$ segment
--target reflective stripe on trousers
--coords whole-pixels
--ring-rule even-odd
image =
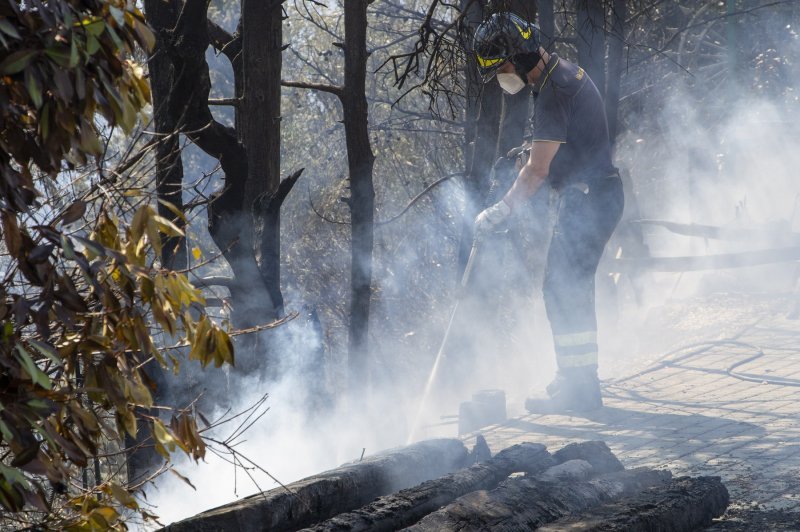
[[[557,362],[559,369],[564,369],[591,366],[596,366],[598,363],[598,358],[597,335],[596,331],[585,331],[580,333],[562,334],[554,335],[554,340]]]

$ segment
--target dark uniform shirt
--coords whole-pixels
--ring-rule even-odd
[[[543,75],[534,87],[535,99],[532,125],[534,141],[552,141],[562,143],[551,164],[549,177],[552,187],[559,188],[581,182],[589,184],[595,179],[606,177],[617,172],[612,164],[610,143],[604,105],[601,95],[593,82],[582,68],[551,53]]]

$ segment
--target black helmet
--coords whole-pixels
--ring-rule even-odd
[[[502,12],[494,14],[479,25],[475,32],[473,43],[473,47],[476,57],[480,74],[484,82],[489,81],[506,61],[510,60],[515,64],[517,72],[527,84],[527,74],[539,61],[539,50],[541,43],[539,28],[534,24],[528,22],[517,15],[509,12]]]

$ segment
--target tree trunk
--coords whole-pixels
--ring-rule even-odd
[[[540,0],[537,2],[539,14],[540,28],[542,36],[542,45],[548,52],[552,51],[552,47],[555,41],[555,24],[553,0]]]
[[[618,133],[618,113],[620,93],[620,85],[623,66],[623,55],[625,40],[625,31],[624,22],[627,15],[627,0],[613,0],[611,16],[611,26],[610,39],[608,47],[608,74],[605,101],[609,132],[609,137],[613,147]]]
[[[542,444],[524,443],[507,448],[485,462],[460,470],[388,496],[382,497],[364,507],[350,513],[342,514],[309,529],[315,531],[393,531],[413,524],[425,516],[461,496],[473,491],[493,489],[511,474],[524,471],[534,473],[544,470],[554,463],[553,459]]]
[[[600,504],[632,495],[652,486],[667,484],[670,478],[670,472],[647,470],[632,470],[608,474],[588,481],[554,483],[541,482],[531,478],[513,478],[501,483],[499,487],[489,492],[483,491],[472,492],[438,511],[429,515],[407,530],[412,531],[482,530],[503,531],[529,530]]]
[[[210,43],[206,1],[189,1],[184,3],[174,29],[169,27],[155,28],[169,37],[167,50],[174,69],[174,74],[167,107],[176,125],[202,150],[219,161],[225,176],[224,187],[214,197],[208,208],[208,220],[209,232],[233,271],[235,281],[229,286],[233,303],[232,322],[238,328],[247,328],[269,321],[273,310],[265,307],[264,302],[270,300],[270,295],[261,276],[254,254],[252,211],[252,198],[248,198],[245,187],[248,179],[248,161],[246,149],[239,141],[236,131],[217,122],[209,110],[208,101],[211,83],[205,55]]]
[[[374,157],[370,143],[368,125],[368,105],[366,97],[366,74],[368,54],[366,46],[368,0],[345,0],[344,8],[345,30],[344,90],[341,96],[345,128],[351,197],[348,201],[351,215],[351,296],[349,338],[349,387],[352,393],[362,387],[368,388],[369,378],[368,340],[374,234],[374,198],[373,171]]]
[[[173,67],[167,52],[167,46],[165,30],[173,28],[177,19],[177,7],[174,1],[145,0],[145,9],[148,20],[157,33],[156,44],[153,55],[148,62],[148,70],[152,95],[154,130],[158,136],[158,143],[156,147],[156,190],[158,199],[171,204],[179,211],[183,213],[182,183],[183,179],[183,169],[177,124],[169,112],[168,103],[173,76]],[[188,267],[188,258],[185,238],[181,237],[163,235],[161,259],[163,267],[179,270]],[[185,221],[160,201],[157,208],[159,215],[172,221],[178,227],[184,229]]]
[[[464,180],[466,196],[466,204],[462,220],[462,234],[459,245],[458,259],[459,269],[458,276],[460,279],[472,246],[472,234],[474,217],[484,208],[489,189],[491,168],[496,151],[502,103],[502,92],[496,80],[484,85],[478,73],[476,61],[473,54],[469,54],[466,66],[466,98],[464,143]],[[484,19],[484,1],[462,0],[461,7],[465,14],[465,23],[471,27],[475,27]],[[471,35],[467,35],[468,41],[463,43],[464,49],[471,49]]]
[[[666,488],[650,489],[629,499],[610,505],[603,505],[584,512],[578,515],[559,520],[538,529],[542,532],[568,531],[573,532],[603,531],[612,532],[652,532],[656,531],[673,532],[689,532],[710,526],[713,519],[724,514],[729,503],[729,493],[718,477],[700,477],[698,478],[679,478],[672,481]]]
[[[605,69],[605,51],[604,2],[597,0],[578,0],[576,7],[577,11],[577,44],[579,64],[584,68],[597,87],[601,94],[605,97],[606,78]]]
[[[282,487],[248,497],[240,501],[205,512],[166,527],[168,532],[207,532],[225,530],[238,530],[243,532],[269,530],[274,531],[295,530],[362,506],[379,496],[412,486],[463,467],[469,455],[462,441],[451,439],[425,441],[403,448],[386,451],[374,456],[287,485],[288,490]]]
[[[242,0],[243,90],[240,115],[242,138],[247,153],[248,173],[244,189],[246,198],[251,203],[244,208],[254,216],[254,251],[259,271],[269,294],[268,311],[263,318],[276,319],[283,315],[283,299],[280,287],[280,209],[253,209],[253,201],[269,198],[276,192],[280,181],[280,96],[282,29],[282,2],[278,0]]]

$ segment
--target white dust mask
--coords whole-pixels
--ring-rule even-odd
[[[513,95],[521,91],[526,85],[516,73],[498,73],[497,76],[498,81],[502,89],[508,94]]]

